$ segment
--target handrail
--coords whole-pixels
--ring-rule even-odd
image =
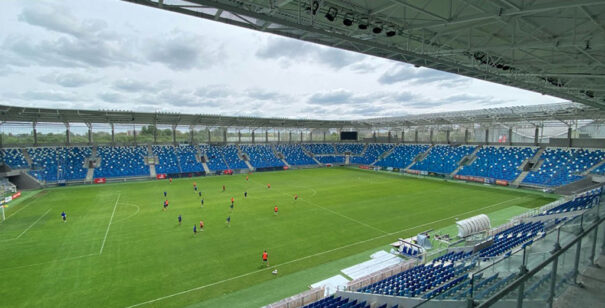
[[[579,234],[571,241],[552,254],[552,255],[534,268],[526,273],[522,275],[510,284],[479,305],[478,308],[483,308],[491,306],[495,303],[500,299],[516,289],[521,283],[523,283],[532,277],[548,265],[550,264],[560,256],[580,241],[591,232],[599,225],[605,221],[605,217],[601,217],[601,218],[589,227],[585,229]]]

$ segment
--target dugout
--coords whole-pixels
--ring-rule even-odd
[[[484,214],[479,215],[456,222],[458,229],[458,237],[464,238],[477,233],[489,230],[491,227],[490,221],[488,216]]]

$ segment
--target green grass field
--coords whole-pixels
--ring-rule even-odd
[[[343,168],[297,170],[252,174],[247,182],[244,175],[169,180],[69,187],[46,189],[36,194],[30,193],[7,209],[7,220],[0,224],[0,307],[40,306],[45,307],[183,307],[252,306],[266,304],[304,290],[305,286],[320,280],[333,267],[362,261],[359,253],[384,247],[398,238],[415,234],[421,231],[451,226],[455,220],[514,207],[532,208],[551,202],[551,198],[528,192],[415,178]],[[202,218],[205,223],[205,231],[194,236],[192,228]],[[202,190],[205,203],[200,208],[200,199],[193,189],[194,180]],[[261,254],[264,249],[268,250],[270,267],[262,267]],[[163,191],[167,191],[170,204],[167,211],[162,211]],[[61,222],[60,212],[67,212],[68,223]],[[230,197],[235,197],[235,209],[230,212]],[[279,205],[279,215],[273,215],[273,205]],[[231,227],[225,225],[226,216],[231,216]],[[270,274],[275,267],[280,271],[278,277]],[[176,222],[179,214],[183,215],[183,225]],[[243,191],[248,191],[248,199],[243,198]],[[294,193],[300,196],[298,201],[293,200]],[[224,183],[226,192],[220,190]]]

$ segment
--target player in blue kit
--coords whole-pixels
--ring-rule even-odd
[[[61,214],[63,222],[66,222],[66,213],[63,211]]]

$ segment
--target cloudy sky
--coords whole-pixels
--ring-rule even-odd
[[[331,119],[348,119],[561,102],[560,99],[531,92],[383,59],[335,49],[115,0],[94,0],[30,1],[2,0],[3,7],[0,16],[0,105],[93,109],[113,109],[149,112],[164,111],[201,114],[244,115],[248,116]]]

